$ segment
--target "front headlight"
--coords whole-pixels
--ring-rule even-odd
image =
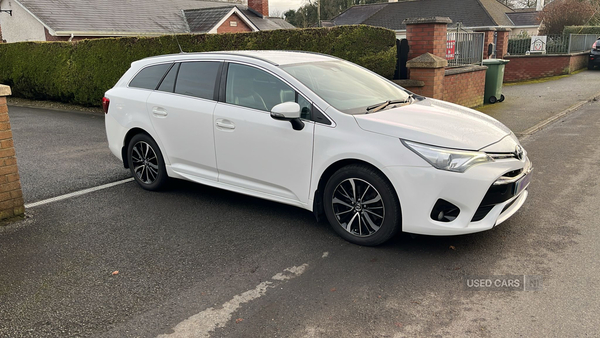
[[[460,150],[439,147],[405,140],[400,141],[408,148],[424,159],[434,167],[438,169],[462,173],[474,165],[494,161],[490,156],[483,152]]]

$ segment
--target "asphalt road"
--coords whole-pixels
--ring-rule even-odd
[[[316,223],[311,213],[296,208],[184,182],[175,182],[167,192],[151,193],[129,183],[81,196],[29,209],[28,219],[0,228],[0,337],[96,336],[101,337],[206,337],[410,337],[417,336],[532,337],[597,336],[600,325],[600,276],[597,254],[600,250],[598,207],[600,203],[600,147],[600,102],[594,102],[523,141],[536,168],[528,200],[520,212],[492,231],[467,236],[437,237],[400,235],[382,247],[368,248],[351,245],[335,235],[325,223]],[[129,175],[102,145],[102,116],[9,107],[26,201],[32,201],[121,179]],[[464,285],[465,276],[542,275],[542,291],[468,291]],[[73,146],[72,151],[60,151],[61,145]]]

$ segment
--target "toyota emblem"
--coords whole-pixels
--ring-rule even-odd
[[[517,159],[522,160],[523,158],[524,152],[523,148],[519,145],[516,145],[514,153]]]

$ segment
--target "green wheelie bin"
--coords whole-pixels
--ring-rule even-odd
[[[489,67],[487,68],[485,81],[484,102],[488,102],[492,104],[498,102],[504,101],[505,97],[501,94],[503,82],[505,65],[509,62],[509,60],[499,59],[483,59],[483,65]]]

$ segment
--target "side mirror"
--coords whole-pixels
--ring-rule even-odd
[[[291,123],[294,130],[302,130],[304,127],[304,122],[300,119],[301,113],[300,107],[298,103],[292,102],[285,102],[277,105],[272,108],[270,115],[273,119],[284,121],[288,121]]]

